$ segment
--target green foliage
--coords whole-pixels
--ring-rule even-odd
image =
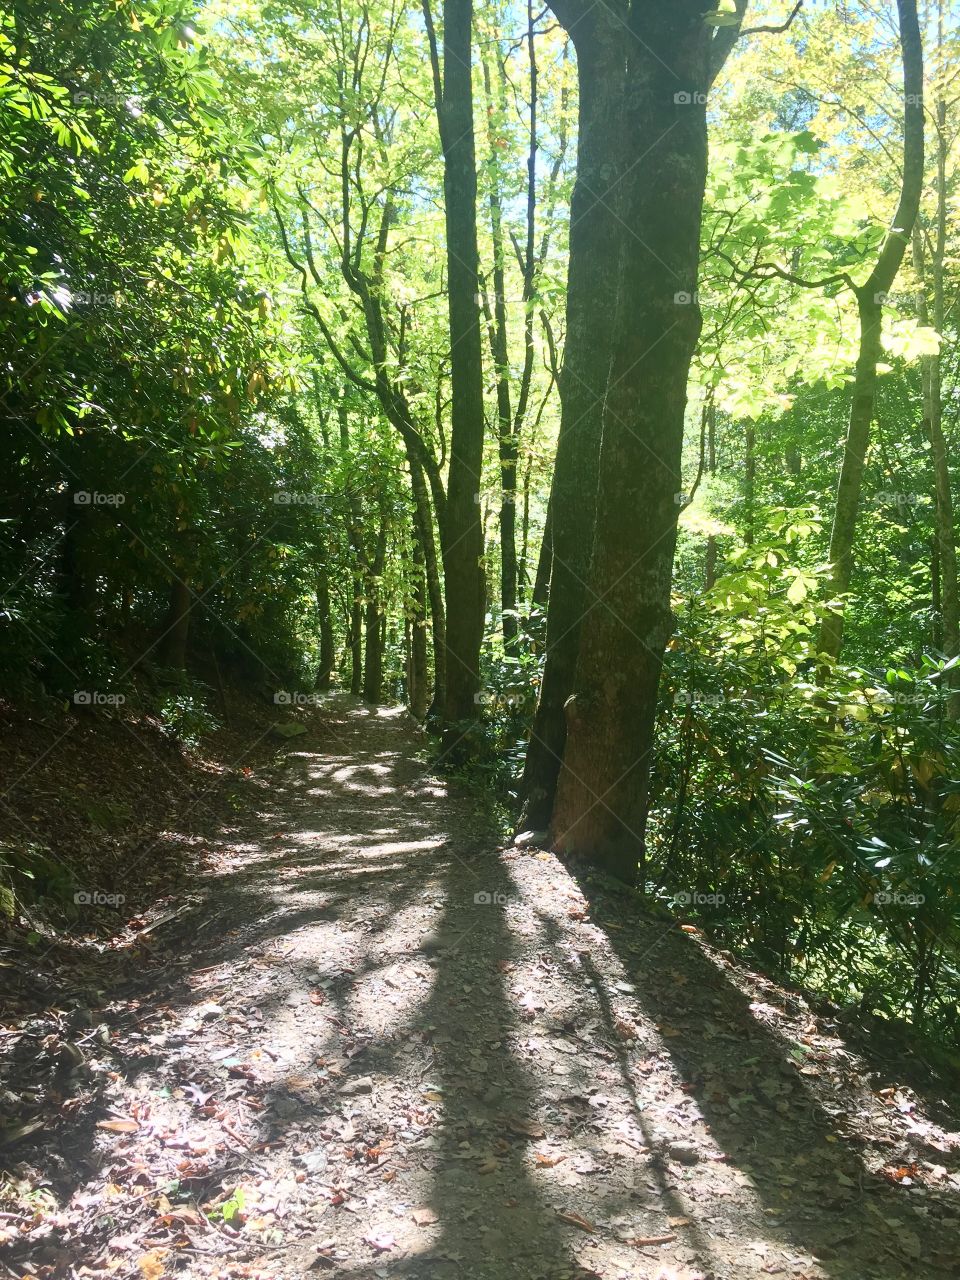
[[[960,1029],[956,997],[960,942],[960,902],[955,888],[960,867],[960,730],[946,717],[946,662],[925,655],[914,665],[874,674],[864,668],[835,668],[822,683],[814,641],[822,606],[822,569],[810,561],[819,527],[813,512],[768,511],[763,538],[727,553],[729,569],[699,604],[682,605],[666,664],[660,717],[649,873],[657,889],[728,944],[745,948],[768,967],[888,1017],[906,1015],[941,1036],[954,1037]]]

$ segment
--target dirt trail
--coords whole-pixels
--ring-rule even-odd
[[[223,835],[214,869],[178,918],[153,931],[138,988],[111,1006],[110,1079],[97,1104],[70,1114],[63,1150],[75,1184],[53,1231],[31,1248],[36,1272],[15,1240],[10,1273],[96,1277],[255,1277],[276,1280],[327,1274],[346,1280],[561,1280],[565,1277],[740,1280],[751,1275],[863,1280],[955,1273],[960,1140],[925,1116],[921,1103],[895,1080],[867,1082],[865,1067],[802,1002],[746,973],[669,922],[642,917],[630,902],[590,897],[550,854],[503,849],[478,800],[433,776],[419,758],[424,742],[402,711],[371,710],[338,698],[263,783],[264,808]]]

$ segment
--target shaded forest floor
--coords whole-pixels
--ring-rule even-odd
[[[645,915],[635,901],[578,882],[551,853],[506,848],[479,798],[435,776],[423,761],[425,741],[405,715],[337,698],[304,716],[311,731],[242,770],[244,785],[231,816],[207,814],[202,868],[151,913],[109,939],[62,939],[25,966],[11,948],[0,971],[5,991],[0,1097],[8,1106],[32,1098],[1,1146],[0,1253],[8,1276],[289,1279],[323,1274],[350,1280],[620,1280],[737,1280],[755,1275],[860,1280],[955,1273],[960,1224],[960,1132],[938,1091],[913,1092],[893,1064],[864,1058],[800,997],[756,976],[672,922]],[[185,804],[178,837],[188,843],[191,820]]]

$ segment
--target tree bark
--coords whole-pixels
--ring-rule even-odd
[[[409,711],[417,721],[423,722],[428,713],[429,695],[428,649],[427,644],[427,593],[422,551],[418,538],[413,538],[412,555],[414,580],[412,617],[407,619],[408,639],[407,690]]]
[[[716,408],[712,395],[707,410],[707,449],[706,466],[707,474],[712,477],[716,471],[717,458],[716,449]],[[710,534],[707,539],[705,555],[705,567],[704,572],[705,590],[710,591],[715,584],[717,576],[718,556],[718,541],[716,535]]]
[[[483,294],[491,354],[495,372],[501,497],[499,516],[500,542],[500,593],[501,623],[505,653],[515,652],[518,632],[517,611],[516,500],[517,447],[511,393],[507,322],[505,259],[500,171],[491,122],[488,126],[489,138],[487,166],[488,200],[493,258],[493,302],[485,290]],[[494,107],[488,61],[483,59],[483,76],[488,122],[494,121]],[[506,114],[502,100],[499,104],[500,116]]]
[[[331,608],[328,573],[325,567],[319,571],[317,585],[317,604],[319,619],[319,635],[320,645],[318,670],[315,685],[316,691],[328,691],[331,686],[332,675],[336,662],[336,653]]]
[[[479,284],[476,204],[477,190],[471,69],[472,0],[445,0],[442,79],[428,0],[422,0],[429,39],[443,155],[452,404],[445,535],[442,541],[446,604],[446,687],[443,715],[450,748],[454,726],[475,720],[480,682],[479,663],[485,613],[484,549],[478,497],[481,490],[484,419],[480,314],[477,299]]]
[[[701,0],[674,0],[670,6],[635,4],[628,18],[629,35],[619,40],[627,55],[621,135],[624,141],[619,217],[624,227],[611,367],[603,405],[596,529],[589,577],[591,606],[583,619],[573,692],[566,704],[566,741],[550,829],[554,845],[564,852],[582,854],[625,882],[634,882],[643,861],[649,773],[657,692],[663,653],[672,628],[670,599],[688,375],[701,324],[696,292],[701,214],[707,167],[706,92],[709,81],[711,29],[704,23]]]
[[[553,556],[553,535],[552,502],[548,501],[544,524],[541,546],[531,597],[531,603],[533,607],[542,607],[547,605],[549,596],[550,578]]]
[[[353,595],[351,606],[349,624],[349,644],[351,660],[351,674],[350,693],[358,697],[361,693],[363,688],[363,622],[362,585],[358,573],[353,574]]]
[[[541,591],[549,578],[545,666],[521,784],[525,799],[522,825],[538,829],[545,827],[552,810],[566,734],[563,706],[572,692],[582,619],[588,607],[587,584],[596,513],[596,495],[603,398],[607,382],[618,281],[620,226],[615,206],[621,169],[622,111],[626,69],[624,29],[615,12],[601,5],[582,13],[579,5],[558,3],[551,6],[573,40],[578,56],[579,108],[579,144],[577,174],[571,202],[566,312],[566,346],[560,377],[561,420],[548,512],[548,569],[543,561],[537,579]]]
[[[425,584],[430,613],[434,666],[433,692],[427,716],[432,718],[440,715],[444,703],[446,682],[446,628],[444,599],[429,494],[422,469],[415,459],[409,459],[411,486],[414,502],[414,539],[418,554],[422,561]]]
[[[856,288],[860,328],[860,343],[846,440],[838,485],[829,554],[831,569],[831,610],[822,620],[819,637],[819,652],[835,663],[842,647],[844,602],[851,586],[854,564],[854,545],[865,461],[875,409],[877,368],[882,351],[882,304],[897,275],[917,217],[923,181],[924,157],[923,54],[915,0],[897,0],[904,83],[904,136],[902,182],[897,211],[872,272],[865,284]]]
[[[958,594],[957,553],[949,457],[942,421],[942,380],[941,357],[939,353],[921,358],[924,430],[931,446],[931,459],[934,475],[935,540],[942,650],[948,659],[960,654],[960,598]],[[939,334],[943,333],[945,317],[944,292],[944,271],[947,237],[947,102],[941,97],[935,107],[937,138],[937,210],[928,271],[923,236],[918,226],[914,231],[914,266],[921,285],[919,316],[922,324],[932,324]],[[945,676],[952,695],[947,699],[947,712],[951,719],[960,718],[960,698],[957,694],[956,671]],[[925,295],[927,286],[932,287],[932,310]],[[942,10],[938,32],[942,45]]]
[[[158,655],[162,665],[179,670],[185,669],[191,607],[191,591],[186,581],[176,576],[171,582],[168,608],[163,625]]]
[[[382,580],[386,560],[387,538],[387,525],[385,511],[381,510],[374,554],[367,567],[365,590],[366,599],[365,612],[365,646],[363,696],[365,701],[375,704],[382,700],[384,638],[383,631],[384,610]]]

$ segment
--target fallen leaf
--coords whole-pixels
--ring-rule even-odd
[[[132,1119],[111,1119],[97,1122],[97,1127],[111,1132],[122,1133],[129,1133],[136,1132],[140,1129],[138,1123]]]
[[[386,1252],[397,1247],[397,1243],[394,1237],[385,1231],[380,1231],[369,1234],[365,1237],[365,1241],[377,1252]]]
[[[536,1122],[516,1117],[512,1117],[507,1120],[507,1129],[514,1134],[526,1136],[533,1138],[543,1138],[545,1135],[545,1130]]]
[[[438,1220],[438,1214],[429,1206],[412,1209],[412,1217],[415,1223],[419,1226],[425,1226],[435,1224]]]
[[[164,1259],[169,1251],[163,1248],[158,1248],[149,1251],[140,1257],[137,1262],[138,1267],[144,1280],[162,1280],[166,1269]]]

